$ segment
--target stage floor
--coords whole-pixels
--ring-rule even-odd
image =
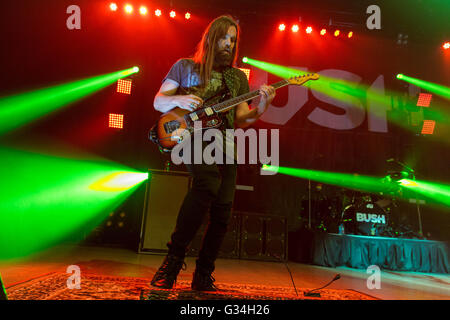
[[[81,246],[73,245],[63,245],[26,258],[4,261],[0,261],[0,273],[7,291],[9,286],[53,272],[66,272],[68,265],[80,265],[82,272],[113,276],[119,276],[145,278],[151,278],[164,258],[158,255],[141,254],[125,249]],[[351,289],[384,300],[450,300],[450,276],[442,274],[431,274],[407,272],[381,271],[381,289],[371,289],[367,288],[367,280],[370,275],[364,270],[360,270],[343,267],[331,268],[297,263],[288,261],[288,265],[297,289],[313,289],[321,287],[328,283],[338,272],[342,277],[330,285],[327,289]],[[229,259],[218,259],[214,276],[217,283],[260,285],[293,287],[292,281],[285,264],[277,262],[271,262]],[[187,270],[181,272],[178,279],[190,281],[195,267],[195,258],[189,256],[186,260]]]

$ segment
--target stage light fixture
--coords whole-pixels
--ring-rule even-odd
[[[155,16],[156,16],[160,17],[162,14],[161,10],[160,9],[156,9],[158,10],[155,10]]]
[[[429,107],[432,98],[432,94],[424,93],[420,93],[418,98],[417,105],[418,106],[425,107]]]
[[[123,114],[114,114],[110,113],[109,116],[109,127],[112,128],[123,129]]]
[[[170,17],[173,18],[177,17],[176,16],[176,12],[172,10],[170,13]]]
[[[396,78],[397,76],[397,79],[403,79],[403,74],[397,74]]]
[[[299,27],[296,23],[295,25],[293,25],[291,29],[293,33],[294,32],[298,32],[299,31]]]
[[[326,34],[326,29],[322,29],[320,32],[320,36],[321,34],[322,36]]]
[[[245,63],[249,62],[248,61],[248,58],[247,57],[243,57],[242,61]]]
[[[280,31],[285,31],[286,27],[286,25],[284,24],[280,24],[278,28]]]
[[[337,37],[339,36],[340,32],[340,30],[336,30],[334,33],[334,36]]]
[[[129,4],[125,5],[124,9],[126,13],[131,14],[133,11],[133,6]]]
[[[185,15],[185,19],[189,20],[191,17],[191,15],[188,11]]]
[[[128,80],[120,79],[117,82],[117,88],[116,90],[118,93],[131,94],[132,80]]]
[[[434,132],[436,122],[433,120],[424,120],[422,129],[421,134],[425,134],[432,135]]]
[[[311,34],[313,30],[312,27],[308,26],[306,29],[306,33],[309,34]]]
[[[351,30],[348,34],[348,38],[352,38],[353,37],[353,33]]]
[[[446,50],[450,49],[450,42],[445,42],[442,47],[443,47],[444,50]]]
[[[140,14],[142,15],[146,15],[148,12],[147,8],[145,6],[141,6],[139,10]]]
[[[245,73],[248,81],[249,81],[250,75],[250,69],[246,68],[238,68]]]
[[[111,11],[117,11],[118,7],[116,3],[110,3],[110,6],[109,7]]]

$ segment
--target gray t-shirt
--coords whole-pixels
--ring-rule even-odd
[[[205,101],[215,96],[224,89],[228,89],[232,97],[236,97],[249,92],[249,86],[247,78],[244,72],[236,68],[227,68],[223,73],[212,70],[211,79],[204,88],[200,86],[199,68],[192,59],[183,58],[178,60],[171,68],[163,81],[167,79],[171,79],[179,84],[176,95],[185,95],[192,94],[201,98]],[[226,138],[225,129],[234,129],[235,108],[221,115],[224,121],[223,134],[224,138]],[[233,143],[230,139],[225,139],[224,143],[228,144]]]

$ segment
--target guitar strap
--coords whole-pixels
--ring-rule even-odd
[[[237,96],[238,92],[236,77],[235,75],[234,68],[230,67],[224,69],[223,74],[222,72],[223,78],[222,86],[226,86],[226,88],[229,94],[232,98]],[[235,109],[233,108],[228,111],[224,113],[219,114],[224,122],[224,123],[228,124],[228,127],[232,128],[234,127],[234,123]]]

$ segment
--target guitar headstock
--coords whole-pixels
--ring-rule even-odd
[[[301,85],[306,82],[310,80],[315,80],[319,79],[320,76],[316,73],[312,73],[310,74],[305,74],[301,76],[292,77],[288,79],[290,85]]]

